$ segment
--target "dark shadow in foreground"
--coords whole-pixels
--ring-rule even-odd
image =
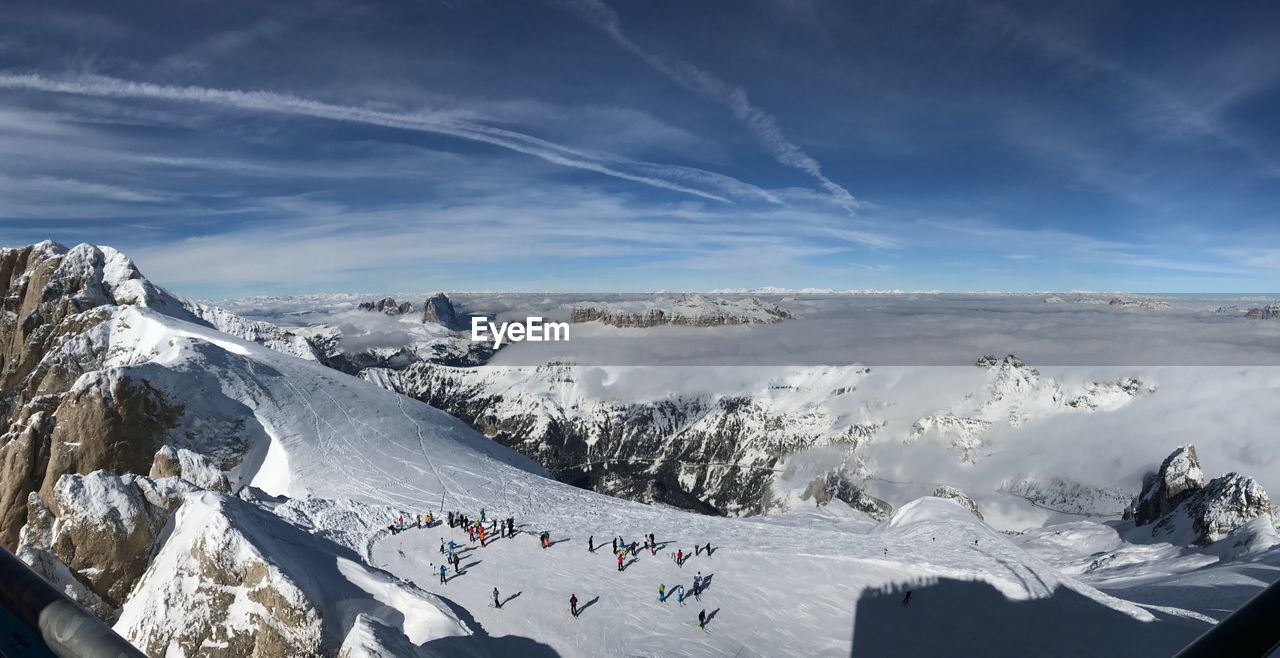
[[[1209,627],[1206,623],[1151,611],[1157,620],[1145,622],[1108,607],[1067,588],[1058,587],[1051,598],[1012,601],[986,582],[943,579],[934,582],[866,590],[857,603],[851,654],[853,658],[888,656],[1171,656]],[[902,603],[907,590],[912,592],[909,604]]]
[[[560,658],[560,654],[549,646],[527,637],[510,635],[498,637],[491,636],[469,611],[441,595],[440,600],[475,634],[467,636],[446,637],[430,641],[420,646],[438,655],[449,656],[488,658]],[[507,599],[515,598],[519,593]]]

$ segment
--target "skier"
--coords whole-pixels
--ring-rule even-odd
[[[588,544],[589,550],[589,552],[593,553],[594,551],[593,536],[589,536]]]
[[[695,576],[693,583],[693,590],[696,597],[699,594],[702,587],[702,576],[700,570]]]
[[[447,512],[447,523],[450,528],[454,528],[455,526],[454,519],[454,515],[452,511]]]
[[[572,594],[570,600],[571,613],[574,618],[578,618],[579,611],[577,606],[578,600],[576,594]]]
[[[441,584],[447,584],[447,571],[445,566],[441,565],[439,569],[440,580]]]
[[[617,555],[617,568],[619,572],[624,571],[624,566],[623,562],[624,562],[625,553]]]
[[[685,594],[685,590],[683,585],[677,585],[676,590],[679,605],[684,606]]]
[[[908,590],[905,595],[902,601],[902,605],[904,606],[908,605],[911,599],[912,591]]]
[[[700,544],[695,544],[695,556],[699,555],[701,549]]]
[[[654,533],[650,533],[649,536],[650,545],[656,548],[656,541]]]
[[[485,530],[483,524],[478,527],[479,538],[481,547],[485,547]]]
[[[630,547],[630,551],[633,556],[637,554],[637,543],[633,541]]]
[[[661,602],[665,602],[666,598],[665,591],[665,583],[660,583],[658,590],[658,600]]]
[[[445,542],[443,538],[441,538],[440,551],[441,555],[446,553],[446,546]]]
[[[507,520],[508,532],[509,536],[513,537],[515,533],[514,518],[509,516]]]
[[[495,587],[492,593],[494,603],[494,607],[500,609],[501,607],[501,603],[499,599],[499,590]]]
[[[682,566],[684,559],[683,549],[678,549],[676,556],[676,562],[678,566]]]
[[[708,557],[711,556],[712,552],[712,548],[709,542],[705,544],[704,545],[704,549],[706,552]]]
[[[484,508],[483,507],[480,511],[480,523],[484,523],[486,519],[486,512]]]
[[[612,552],[616,555],[618,551],[618,541],[617,537],[614,537],[612,541]]]
[[[706,613],[705,609],[700,611],[698,618],[699,618],[699,627],[705,631],[706,617]]]

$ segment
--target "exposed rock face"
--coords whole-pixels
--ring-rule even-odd
[[[1134,502],[1129,514],[1138,526],[1153,523],[1171,512],[1204,486],[1204,475],[1193,445],[1189,444],[1180,447],[1166,458],[1157,472],[1148,474],[1144,479],[1142,492]]]
[[[980,520],[984,518],[976,502],[969,496],[959,489],[949,486],[941,486],[934,491],[933,496],[946,499],[954,500],[969,510]]]
[[[422,322],[435,322],[449,329],[462,329],[455,309],[449,297],[445,293],[441,292],[433,295],[424,302]]]
[[[49,494],[43,498],[35,492],[29,495],[27,523],[22,532],[18,555],[44,576],[108,622],[113,622],[130,591],[149,565],[165,524],[185,493],[198,489],[195,485],[177,478],[154,479],[133,475],[115,475],[101,470],[84,475],[72,474],[61,476]]]
[[[1151,525],[1153,537],[1166,537],[1196,545],[1206,545],[1225,537],[1255,518],[1272,516],[1269,496],[1253,478],[1232,473],[1213,479],[1207,485],[1193,445],[1186,445],[1179,448],[1162,463],[1159,471],[1144,478],[1143,491],[1126,512],[1125,517],[1133,520],[1137,526]]]
[[[640,402],[577,395],[579,377],[592,376],[592,371],[566,365],[514,368],[459,369],[429,364],[416,364],[400,372],[366,371],[361,376],[442,409],[493,439],[537,461],[561,481],[619,497],[661,503],[709,514],[742,515],[763,513],[777,503],[773,488],[777,467],[784,457],[811,446],[836,445],[852,450],[879,431],[880,424],[858,424],[833,428],[832,419],[807,411],[775,411],[767,401],[747,396],[673,395]],[[849,386],[868,372],[860,367],[832,371],[833,383]]]
[[[367,655],[370,644],[409,649],[442,637],[465,635],[467,629],[430,594],[364,565],[357,554],[296,526],[257,506],[224,494],[197,491],[186,495],[172,521],[172,534],[135,588],[114,629],[149,655],[213,655],[269,657]],[[394,618],[403,622],[400,629],[378,624],[378,643],[369,641],[370,619],[387,619],[387,605],[394,601],[399,610]]]
[[[1134,299],[1122,297],[1115,297],[1109,301],[1109,306],[1120,308],[1132,308],[1144,310],[1161,310],[1170,308],[1169,304],[1158,300],[1148,299]]]
[[[28,493],[38,489],[46,500],[62,473],[86,473],[101,468],[117,471],[145,471],[164,430],[171,425],[174,413],[145,382],[123,377],[109,381],[88,373],[100,370],[105,362],[106,326],[122,306],[146,306],[190,321],[201,322],[175,299],[146,281],[128,259],[113,249],[82,244],[70,250],[51,241],[21,248],[0,250],[0,404],[9,419],[8,431],[0,437],[0,543],[15,549],[20,528],[25,523]]]
[[[402,315],[410,313],[413,308],[412,303],[408,302],[401,303],[397,303],[395,298],[387,297],[373,302],[363,302],[358,305],[359,310],[380,312],[389,315]]]
[[[1280,317],[1280,303],[1273,303],[1266,306],[1251,308],[1245,313],[1244,317],[1251,319],[1271,319]]]
[[[842,470],[837,469],[829,472],[824,476],[815,478],[801,494],[801,500],[813,500],[820,506],[828,504],[833,500],[839,500],[877,520],[884,520],[893,514],[893,506],[888,502],[870,495],[846,476]]]
[[[1202,544],[1214,542],[1233,532],[1251,520],[1260,517],[1271,517],[1271,502],[1266,492],[1253,478],[1230,472],[1211,481],[1188,502],[1188,511],[1198,538],[1197,543]]]
[[[189,482],[202,489],[213,491],[229,491],[230,487],[226,476],[220,469],[204,456],[186,449],[164,446],[155,454],[149,476],[154,479],[169,477],[176,477]]]
[[[791,313],[774,304],[765,303],[755,298],[736,300],[714,299],[696,295],[682,295],[674,300],[660,299],[650,303],[620,303],[572,308],[570,321],[576,323],[597,321],[618,327],[631,328],[641,328],[668,325],[697,326],[702,327],[762,323],[767,324],[779,322],[792,318]]]

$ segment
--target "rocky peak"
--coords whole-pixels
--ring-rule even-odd
[[[1153,525],[1152,536],[1170,536],[1181,530],[1185,534],[1180,538],[1192,544],[1203,545],[1216,541],[1233,532],[1251,520],[1263,516],[1271,517],[1271,503],[1265,491],[1253,478],[1234,473],[1223,475],[1205,484],[1204,475],[1193,445],[1188,444],[1179,448],[1164,460],[1158,472],[1146,475],[1142,492],[1125,513],[1125,517],[1134,520],[1137,526]]]
[[[1251,319],[1271,319],[1280,317],[1280,303],[1273,303],[1268,305],[1259,307],[1251,308],[1245,313],[1244,317]]]
[[[1197,543],[1210,543],[1226,536],[1254,518],[1271,516],[1271,504],[1268,494],[1254,478],[1234,473],[1229,473],[1211,481],[1195,496],[1189,501],[1189,511],[1198,539]]]
[[[1149,473],[1144,479],[1142,491],[1131,507],[1131,516],[1139,526],[1155,522],[1172,511],[1191,495],[1204,487],[1204,475],[1194,445],[1188,444],[1178,448],[1164,460],[1156,473]]]
[[[428,298],[424,303],[422,322],[430,322],[439,324],[447,328],[458,329],[458,319],[456,311],[448,296],[442,292],[437,292]]]
[[[358,310],[380,312],[391,316],[402,315],[406,314],[412,311],[412,305],[410,302],[398,303],[393,297],[386,297],[373,302],[363,302],[358,305]]]
[[[979,520],[983,520],[984,518],[976,502],[968,495],[962,491],[954,487],[944,485],[939,487],[934,492],[932,496],[956,501],[975,515]]]

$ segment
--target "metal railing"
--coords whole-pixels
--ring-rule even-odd
[[[4,609],[0,611],[0,655],[17,657],[54,656],[62,658],[143,658],[143,654],[93,615],[86,611],[52,586],[20,560],[0,546],[0,604]]]

